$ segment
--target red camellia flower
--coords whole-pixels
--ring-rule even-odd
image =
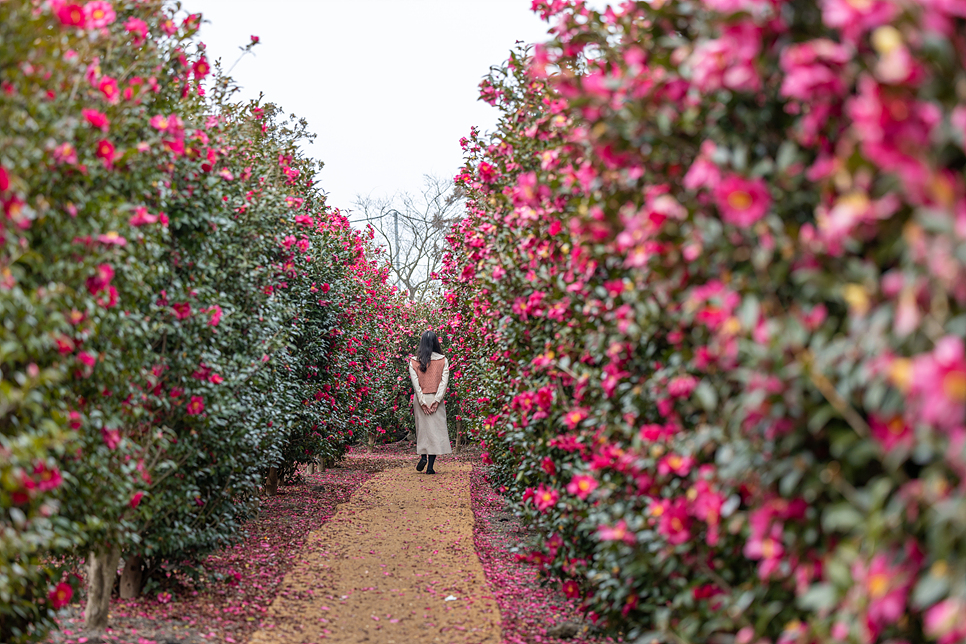
[[[192,312],[190,304],[186,302],[172,304],[172,308],[174,311],[177,319],[182,320],[190,317]]]
[[[96,151],[96,156],[104,161],[105,167],[112,167],[115,156],[115,147],[109,140],[102,140],[97,144]]]
[[[197,415],[201,414],[204,410],[204,402],[202,396],[191,396],[190,400],[186,408],[187,413],[190,415]]]
[[[572,430],[582,421],[588,417],[588,411],[582,408],[577,408],[565,414],[564,420],[568,427]]]
[[[59,610],[68,604],[73,594],[73,590],[67,582],[62,581],[50,591],[48,598],[52,606],[55,610]]]
[[[538,510],[544,512],[555,505],[559,498],[559,493],[555,489],[547,487],[541,484],[534,493],[534,503]]]
[[[193,66],[193,73],[196,79],[203,79],[210,73],[210,66],[205,57],[203,55]]]
[[[568,580],[563,583],[561,588],[565,596],[571,599],[575,599],[581,597],[580,585],[574,580]]]
[[[2,166],[0,166],[0,192],[6,192],[9,188],[9,176],[7,170]]]
[[[541,464],[541,468],[550,476],[556,475],[556,465],[551,457],[547,456],[542,459]]]
[[[44,492],[54,490],[62,484],[63,479],[59,471],[56,467],[48,468],[46,464],[41,462],[34,467],[33,478],[39,491]]]
[[[132,509],[137,508],[144,494],[141,490],[132,495],[131,500],[130,498],[129,504]]]
[[[676,545],[684,543],[691,538],[690,529],[692,520],[688,513],[687,499],[679,498],[674,500],[663,499],[651,505],[651,514],[659,519],[659,531],[671,544]]]
[[[82,109],[82,114],[86,121],[93,127],[106,132],[109,128],[110,123],[105,114],[93,109]]]
[[[598,482],[593,476],[587,475],[576,475],[567,486],[567,492],[584,500],[598,487]]]
[[[133,41],[135,45],[139,45],[144,42],[148,31],[148,25],[142,20],[137,18],[131,17],[124,23],[125,30],[133,35]]]
[[[57,9],[57,16],[63,25],[68,26],[84,27],[86,24],[86,20],[83,8],[77,4],[66,4]]]
[[[116,80],[110,77],[104,76],[98,82],[98,88],[106,100],[112,104],[117,102],[120,96],[120,91]]]
[[[714,199],[724,221],[742,227],[750,226],[764,217],[770,207],[771,199],[765,183],[761,179],[749,180],[737,175],[732,175],[719,182],[714,191]]]
[[[120,431],[117,429],[109,429],[105,427],[101,428],[102,438],[109,449],[113,450],[117,448],[120,443],[121,439]]]

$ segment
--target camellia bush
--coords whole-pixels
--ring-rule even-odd
[[[468,215],[451,236],[445,276],[450,311],[466,337],[465,383],[481,395],[479,417],[492,477],[517,501],[538,532],[529,555],[599,624],[633,642],[966,642],[966,151],[966,8],[954,2],[703,0],[623,3],[597,12],[580,2],[536,0],[533,8],[555,24],[550,42],[516,53],[481,84],[481,97],[501,110],[496,131],[464,139],[467,163],[457,179],[469,197]]]
[[[267,477],[291,474],[299,463],[338,460],[387,388],[370,366],[396,340],[369,314],[378,307],[388,319],[402,299],[386,282],[387,266],[368,236],[352,229],[344,215],[326,205],[312,178],[319,166],[298,150],[307,124],[285,120],[275,105],[236,102],[230,79],[215,76],[196,36],[201,15],[175,16],[163,2],[83,2],[10,0],[0,5],[0,312],[0,641],[15,643],[43,639],[55,611],[69,602],[80,581],[65,571],[81,558],[87,562],[87,623],[103,627],[120,557],[126,562],[120,590],[136,594],[146,576],[166,565],[183,566],[238,538]]]

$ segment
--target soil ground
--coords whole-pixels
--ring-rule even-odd
[[[262,511],[245,526],[245,535],[237,545],[212,554],[203,564],[201,578],[172,577],[167,584],[147,590],[135,600],[113,600],[109,631],[92,635],[82,629],[82,596],[60,614],[61,630],[50,635],[49,644],[207,644],[212,641],[233,644],[317,644],[321,642],[454,642],[525,644],[603,643],[613,641],[599,636],[554,583],[542,582],[535,566],[517,560],[518,546],[528,536],[519,518],[486,480],[477,448],[439,459],[435,476],[416,473],[412,444],[402,442],[376,447],[375,451],[356,450],[334,468],[303,477],[299,484],[281,487],[277,496],[263,498]],[[569,627],[571,632],[561,638],[558,627]]]
[[[488,588],[484,572],[474,548],[470,485],[471,464],[450,461],[440,464],[436,475],[429,476],[410,467],[389,469],[371,478],[332,519],[311,535],[282,584],[285,590],[276,597],[260,630],[252,636],[251,644],[308,644],[316,642],[378,642],[388,644],[419,642],[500,644],[500,611]]]

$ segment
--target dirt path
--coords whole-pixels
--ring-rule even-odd
[[[470,504],[470,463],[440,462],[435,477],[417,473],[412,466],[385,470],[366,483],[347,503],[340,505],[337,514],[309,537],[293,570],[289,572],[259,631],[252,636],[251,644],[312,644],[318,642],[368,642],[384,644],[437,643],[500,644],[500,611],[489,593],[483,571],[473,545],[473,515]]]

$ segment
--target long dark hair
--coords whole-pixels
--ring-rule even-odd
[[[442,349],[437,336],[433,331],[427,330],[422,334],[417,353],[417,358],[422,372],[426,372],[429,363],[433,352],[442,354]]]

